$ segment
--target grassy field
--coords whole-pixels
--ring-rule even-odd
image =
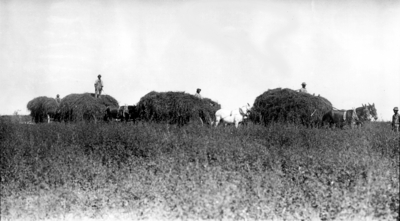
[[[250,124],[237,130],[233,127],[222,127],[215,128],[190,125],[180,128],[172,125],[144,123],[133,124],[117,123],[101,124],[70,124],[58,123],[29,125],[15,123],[3,118],[0,123],[1,173],[1,220],[160,220],[335,220],[399,220],[399,136],[390,131],[390,124],[383,122],[371,123],[360,129],[346,130],[317,129],[285,124],[276,124],[266,127]]]

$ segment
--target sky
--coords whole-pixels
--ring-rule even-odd
[[[252,105],[257,97],[269,89],[280,88],[300,89],[302,82],[306,82],[309,93],[326,97],[337,109],[351,109],[367,103],[375,104],[380,120],[391,120],[394,106],[400,106],[400,1],[366,0],[331,1],[327,0],[273,0],[259,1],[251,0],[215,1],[165,0],[39,0],[35,1],[17,0],[0,0],[0,114],[30,114],[25,105],[37,96],[55,97],[59,93],[61,98],[72,93],[94,92],[94,82],[100,73],[104,82],[104,93],[117,99],[120,105],[135,104],[150,91],[182,91],[194,94],[197,88],[202,88],[202,95],[218,102],[226,109],[233,109],[248,103]]]

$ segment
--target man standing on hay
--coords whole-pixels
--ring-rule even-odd
[[[58,105],[60,104],[61,100],[59,96],[59,94],[57,94],[56,99],[55,99]]]
[[[100,97],[102,90],[102,89],[104,85],[101,79],[101,75],[98,75],[98,79],[96,80],[94,85],[95,87],[95,98],[96,98]]]
[[[196,91],[196,94],[194,96],[200,99],[202,99],[202,96],[200,94],[201,90],[199,87]]]
[[[398,132],[399,132],[400,116],[398,113],[398,107],[396,107],[393,109],[394,113],[394,114],[392,118],[392,127],[393,131]]]
[[[302,88],[298,90],[298,92],[307,93],[308,93],[306,89],[306,83],[304,82],[300,85],[302,85]]]

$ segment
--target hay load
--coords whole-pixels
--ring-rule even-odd
[[[285,122],[309,125],[313,125],[321,122],[323,114],[332,109],[332,104],[325,98],[318,96],[314,96],[307,93],[301,93],[290,89],[286,89],[276,88],[278,89],[269,90],[257,97],[253,106],[250,117],[254,122],[258,123],[267,124],[273,122]]]
[[[27,107],[27,109],[31,112],[30,115],[35,122],[36,123],[44,122],[47,121],[47,115],[51,115],[53,118],[56,113],[58,108],[58,104],[54,98],[46,97],[47,96],[43,96],[35,98],[28,102]]]
[[[218,103],[207,98],[200,99],[190,94],[182,92],[158,92],[152,91],[140,99],[137,106],[139,113],[139,118],[146,121],[161,122],[166,123],[183,125],[189,123],[189,121],[200,121],[199,118],[204,122],[209,122],[215,118],[215,112],[221,107]]]
[[[93,94],[89,93],[82,94],[72,94],[68,95],[62,99],[59,108],[60,116],[61,120],[68,121],[83,121],[83,120],[87,121],[98,120],[103,119],[105,113],[106,105],[117,108],[119,107],[118,103],[116,99],[108,95],[102,95],[96,99]]]

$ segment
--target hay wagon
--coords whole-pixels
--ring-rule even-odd
[[[322,123],[322,116],[327,112],[332,109],[332,104],[325,98],[320,96],[316,96],[306,93],[302,93],[289,89],[275,88],[277,89],[269,90],[258,96],[255,101],[249,118],[254,122],[266,125],[273,122],[279,122],[301,124],[308,126],[319,125]]]
[[[106,106],[117,108],[119,107],[118,103],[116,99],[109,95],[101,95],[100,98],[95,98],[94,93],[85,93],[81,94],[72,94],[68,95],[61,99],[60,105],[58,104],[54,98],[45,97],[45,96],[35,98],[27,103],[27,108],[31,111],[30,115],[35,123],[50,122],[50,118],[55,121],[73,122],[82,121],[96,121],[101,120],[104,118]]]
[[[28,102],[27,107],[27,109],[31,112],[30,115],[32,119],[32,121],[36,123],[49,122],[51,117],[52,119],[56,118],[56,114],[59,107],[59,106],[55,99],[53,98],[48,97],[44,96],[39,97],[35,98]]]
[[[59,107],[60,119],[62,121],[68,122],[87,121],[96,121],[104,119],[106,106],[109,106],[115,108],[119,107],[118,101],[110,95],[102,95],[96,99],[93,93],[85,93],[83,94],[72,94],[68,95],[62,99]]]
[[[176,124],[181,126],[187,124],[191,121],[198,121],[202,123],[211,123],[215,117],[215,113],[221,106],[216,102],[207,98],[200,99],[190,94],[183,92],[158,92],[152,91],[141,98],[137,105],[140,120],[163,123]]]

